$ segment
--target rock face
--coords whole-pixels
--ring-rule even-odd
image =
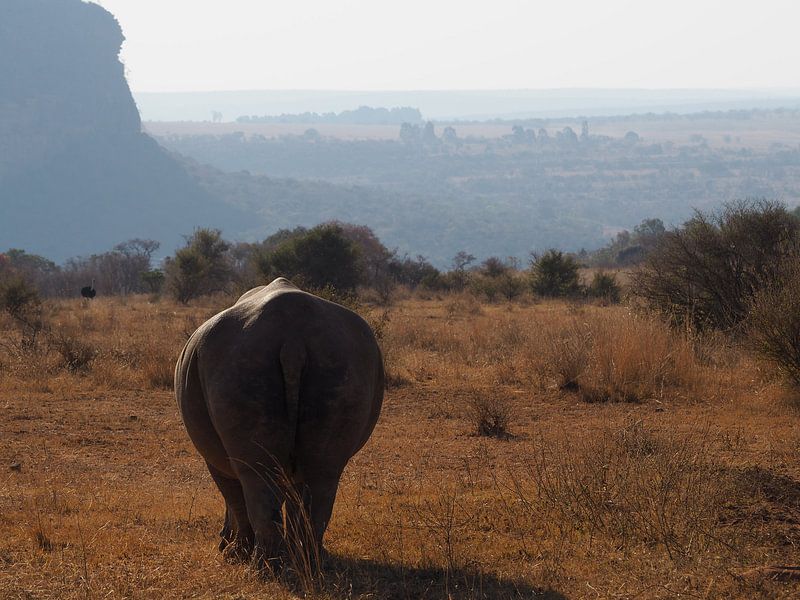
[[[197,225],[239,229],[245,219],[201,189],[173,157],[142,132],[139,114],[124,76],[124,68],[118,57],[124,37],[116,19],[102,7],[77,0],[4,0],[0,6],[0,243],[0,249],[18,247],[56,259],[108,250],[115,244],[131,237],[157,238],[168,252]]]

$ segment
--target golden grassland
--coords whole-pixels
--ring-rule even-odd
[[[51,302],[45,310],[54,335],[36,351],[21,346],[9,316],[0,321],[0,598],[286,598],[305,595],[320,598],[797,598],[800,584],[791,571],[766,568],[800,564],[800,405],[767,368],[744,355],[723,338],[671,331],[659,322],[623,307],[549,302],[488,305],[468,295],[402,298],[388,308],[366,308],[384,349],[389,380],[382,416],[370,441],[345,470],[326,543],[333,556],[311,591],[289,581],[265,581],[246,565],[228,564],[216,549],[223,510],[222,500],[185,433],[170,389],[174,361],[189,333],[231,299],[207,299],[189,307],[143,297]]]

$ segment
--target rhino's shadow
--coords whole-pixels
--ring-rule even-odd
[[[449,571],[441,568],[417,568],[366,560],[353,559],[329,555],[324,568],[324,589],[334,597],[366,597],[403,600],[421,598],[435,599],[446,598],[453,600],[504,599],[523,599],[566,600],[566,596],[554,590],[532,586],[528,582],[501,579],[472,568],[462,568]]]

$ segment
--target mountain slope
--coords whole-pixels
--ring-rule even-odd
[[[0,248],[20,247],[60,261],[70,256],[103,251],[123,240],[133,237],[157,238],[169,250],[196,226],[216,226],[231,232],[243,228],[248,221],[240,211],[224,204],[199,186],[176,159],[141,132],[140,119],[117,56],[124,37],[115,18],[99,6],[75,0],[6,0],[0,9],[0,210]]]

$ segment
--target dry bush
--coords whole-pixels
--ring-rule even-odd
[[[472,398],[469,408],[469,420],[474,424],[477,435],[502,439],[508,439],[511,435],[509,431],[509,427],[512,417],[511,407],[507,401],[492,394],[479,394]]]
[[[747,332],[746,345],[758,354],[771,362],[786,379],[794,385],[800,387],[800,269],[794,260],[792,265],[782,277],[776,280],[756,294],[753,304],[748,314],[745,326]]]
[[[52,337],[52,344],[60,358],[60,366],[70,372],[75,373],[83,373],[89,370],[92,362],[97,354],[96,348],[76,334],[68,331],[64,331],[56,333]]]
[[[661,235],[641,266],[632,274],[632,291],[649,307],[677,323],[690,322],[696,329],[715,328],[727,330],[736,326],[745,319],[754,296],[764,287],[779,276],[787,260],[791,261],[800,248],[800,221],[779,202],[762,200],[728,203],[719,213],[710,215],[699,212],[681,227]]]
[[[480,303],[474,295],[463,292],[456,294],[452,294],[450,299],[445,305],[448,318],[454,318],[468,316],[476,316],[482,314],[482,308]]]
[[[587,439],[563,439],[559,444],[542,444],[523,472],[516,475],[514,489],[519,501],[537,521],[546,523],[577,543],[582,539],[605,540],[618,549],[629,550],[641,545],[659,547],[671,561],[700,560],[707,551],[736,555],[737,533],[735,529],[720,530],[719,523],[733,488],[732,482],[718,466],[707,461],[711,450],[706,430],[698,430],[688,433],[662,433],[633,420],[618,429],[609,428]]]

